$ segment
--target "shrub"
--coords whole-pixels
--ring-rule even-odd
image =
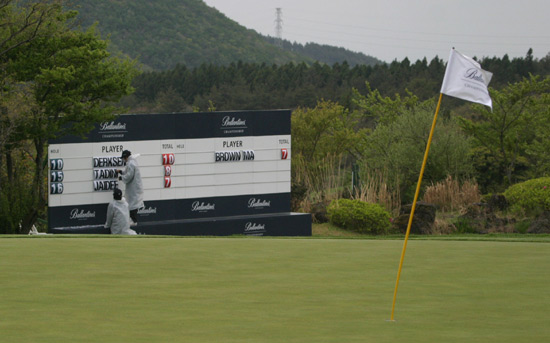
[[[527,220],[522,220],[515,223],[514,228],[515,231],[521,234],[524,234],[528,232],[529,226],[530,228],[532,221],[529,219],[525,219]]]
[[[510,205],[510,210],[517,214],[523,214],[533,216],[540,214],[545,210],[550,210],[550,177],[544,177],[530,180],[510,186],[504,193],[504,194]]]
[[[468,233],[478,233],[475,222],[474,224],[472,220],[472,219],[460,217],[453,221],[457,233],[465,234]]]
[[[341,228],[367,234],[387,234],[391,226],[390,219],[390,214],[381,205],[369,203],[359,200],[340,199],[332,201],[327,210],[330,222],[335,225]]]

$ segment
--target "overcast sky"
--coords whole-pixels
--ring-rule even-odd
[[[524,57],[529,48],[533,48],[535,58],[542,58],[550,52],[550,0],[356,0],[204,0],[208,6],[214,7],[231,19],[248,28],[269,36],[276,37],[276,8],[282,8],[282,38],[294,42],[303,43],[312,42],[346,48],[350,50],[367,54],[387,62],[400,61],[407,57],[413,62],[424,57],[430,60],[437,55],[446,61],[452,47],[471,57],[502,57],[507,54],[511,57]]]

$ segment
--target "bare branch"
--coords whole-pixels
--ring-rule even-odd
[[[31,42],[40,36],[40,29],[43,28],[47,20],[59,8],[51,4],[46,0],[42,0],[26,8],[26,13],[18,27],[17,21],[6,22],[2,24],[4,29],[8,30],[12,27],[11,33],[4,40],[0,42],[0,57],[21,46]],[[13,0],[0,0],[0,9],[8,5]]]

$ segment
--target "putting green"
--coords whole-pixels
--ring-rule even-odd
[[[550,291],[550,243],[415,240],[409,242],[398,293],[394,323],[389,321],[396,275],[403,242],[398,240],[245,238],[61,238],[29,239],[23,238],[0,238],[0,336],[3,342],[440,342],[546,342],[550,336]]]

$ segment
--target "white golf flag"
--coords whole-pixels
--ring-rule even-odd
[[[492,102],[487,87],[492,77],[492,73],[481,69],[480,64],[471,58],[464,55],[452,48],[447,65],[441,89],[441,93],[465,100],[482,104],[492,108]]]

